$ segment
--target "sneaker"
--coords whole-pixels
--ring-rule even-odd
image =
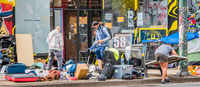
[[[162,81],[161,82],[161,83],[166,84],[166,82]]]
[[[170,79],[168,78],[165,79],[167,83],[171,83]]]

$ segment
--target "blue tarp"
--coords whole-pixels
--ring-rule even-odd
[[[150,42],[157,41],[159,40],[142,40],[142,43]]]
[[[160,38],[162,39],[158,40],[157,41],[164,41],[164,43],[177,44],[179,43],[179,32],[176,33],[166,37]],[[199,33],[192,33],[188,32],[187,35],[188,42],[189,41],[193,39],[198,38],[199,38]],[[142,43],[147,42],[156,41],[157,40],[153,40],[143,40]]]

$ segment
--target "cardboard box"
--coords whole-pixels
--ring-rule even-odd
[[[46,64],[46,59],[38,58],[34,59],[34,61],[35,63],[40,62],[44,64]]]
[[[87,16],[85,17],[79,17],[79,23],[82,24],[87,24]],[[77,22],[77,17],[70,17],[70,24],[78,23]]]
[[[76,79],[81,79],[86,77],[89,70],[87,65],[85,64],[77,64],[76,70],[74,74],[75,76],[76,77],[78,78]]]

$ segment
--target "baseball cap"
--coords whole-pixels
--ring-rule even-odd
[[[95,21],[93,22],[91,27],[95,27],[94,26],[99,24],[99,22],[97,21]]]

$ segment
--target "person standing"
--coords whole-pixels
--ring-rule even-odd
[[[109,46],[109,40],[111,37],[108,32],[106,28],[104,26],[100,26],[99,22],[95,21],[92,23],[92,27],[94,27],[96,31],[96,35],[94,44],[93,45],[90,49],[91,50],[95,48],[96,48],[95,51],[96,56],[96,60],[98,60],[98,65],[101,70],[102,70],[102,66],[103,62],[102,63],[103,57],[103,53],[106,47]]]
[[[171,83],[170,80],[167,75],[168,62],[168,58],[171,52],[173,56],[174,55],[178,56],[174,49],[173,49],[171,44],[170,43],[166,43],[162,45],[157,48],[155,52],[155,57],[157,62],[159,62],[160,67],[161,65],[162,73],[162,78],[161,83],[166,84],[165,79],[166,81]]]
[[[51,69],[54,59],[55,56],[57,59],[58,69],[59,71],[63,71],[62,66],[62,62],[63,64],[62,59],[62,53],[64,44],[63,41],[63,37],[61,33],[59,32],[61,32],[61,28],[58,26],[57,25],[56,29],[55,29],[49,33],[48,37],[47,38],[47,42],[49,45],[49,53],[48,66],[47,70],[51,70]]]

